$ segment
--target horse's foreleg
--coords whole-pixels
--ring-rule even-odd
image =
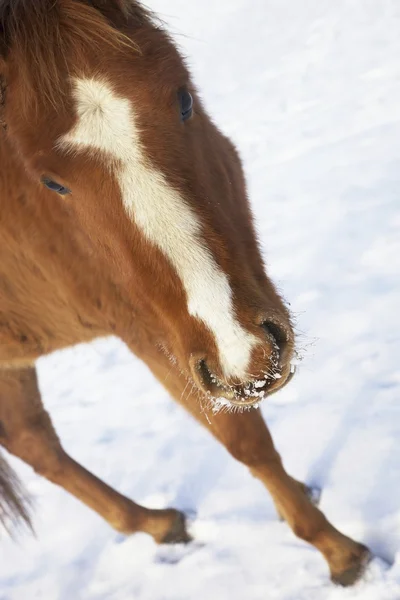
[[[259,410],[253,410],[241,413],[223,413],[216,414],[201,405],[197,395],[182,393],[186,384],[180,379],[171,377],[166,380],[164,372],[159,365],[154,365],[153,370],[178,401],[223,444],[234,458],[248,466],[252,474],[260,480],[269,491],[279,512],[297,536],[315,546],[323,555],[328,563],[333,581],[342,585],[351,585],[360,577],[369,558],[369,552],[367,548],[344,535],[334,528],[319,509],[311,501],[307,488],[287,474],[283,466],[281,459],[274,446],[271,436]]]
[[[269,431],[259,410],[253,410],[239,414],[229,414],[211,415],[207,426],[235,458],[249,467],[251,473],[261,481],[269,491],[280,514],[299,538],[315,546],[323,555],[328,563],[333,581],[343,585],[352,585],[362,573],[369,556],[367,548],[344,535],[334,528],[321,511],[314,505],[305,491],[304,486],[287,474],[284,468],[280,457],[275,448]]]
[[[164,542],[188,541],[183,515],[174,509],[160,510],[151,510],[137,504],[115,491],[76,462],[63,450],[49,416],[43,407],[38,387],[36,373],[34,367],[18,370],[9,370],[0,372],[0,444],[7,450],[31,466],[38,473],[69,492],[99,514],[115,529],[126,534],[137,532],[147,532],[159,543]]]
[[[312,502],[301,484],[286,473],[280,457],[275,448],[270,434],[260,412],[255,410],[240,414],[227,414],[212,416],[210,429],[236,459],[248,466],[252,474],[260,480],[269,491],[279,512],[297,536],[315,546],[324,556],[328,563],[333,581],[343,585],[352,585],[361,574],[369,557],[368,549],[338,531]]]

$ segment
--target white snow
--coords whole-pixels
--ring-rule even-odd
[[[136,501],[154,507],[173,506],[191,511],[195,543],[187,549],[158,548],[145,534],[123,539],[80,503],[12,459],[35,499],[37,540],[24,533],[17,542],[1,541],[0,600],[244,600],[400,600],[400,133],[400,4],[395,0],[208,0],[149,0],[149,4],[168,21],[191,65],[208,108],[222,128],[237,142],[245,162],[253,206],[270,272],[295,312],[303,359],[291,384],[261,405],[277,444],[292,475],[322,487],[321,507],[336,526],[370,546],[388,565],[376,559],[362,584],[348,591],[331,586],[325,563],[315,550],[298,540],[276,516],[271,500],[261,485],[171,401],[146,370],[116,339],[104,340],[40,360],[39,371],[44,398],[67,450],[87,467]]]

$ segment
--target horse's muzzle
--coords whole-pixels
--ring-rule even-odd
[[[257,364],[252,364],[249,371],[252,375],[246,382],[235,380],[227,381],[216,373],[209,365],[206,358],[199,359],[192,363],[192,373],[198,387],[209,397],[216,399],[224,399],[234,406],[245,407],[250,407],[258,404],[265,398],[285,386],[292,378],[295,372],[294,366],[290,364],[290,360],[292,352],[291,337],[286,330],[272,322],[268,321],[262,323],[262,328],[269,344],[263,344],[261,340],[257,353],[259,357]]]

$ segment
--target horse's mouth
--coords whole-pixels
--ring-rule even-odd
[[[206,361],[203,360],[198,363],[198,371],[205,389],[207,389],[207,396],[213,398],[216,402],[225,400],[230,405],[243,408],[247,407],[256,406],[266,397],[277,391],[286,385],[293,378],[296,369],[294,365],[290,365],[285,376],[278,372],[271,376],[267,376],[263,379],[259,379],[242,384],[232,385],[228,385],[220,381],[220,379],[209,370]]]

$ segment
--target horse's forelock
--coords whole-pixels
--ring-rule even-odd
[[[37,98],[50,102],[53,107],[60,107],[63,103],[63,90],[65,90],[65,74],[74,66],[84,62],[85,53],[92,50],[97,41],[100,47],[118,51],[125,48],[138,51],[133,41],[127,36],[128,26],[135,22],[139,27],[151,21],[151,15],[138,3],[131,0],[0,0],[0,57],[6,58],[10,51],[16,58],[19,76],[23,89],[23,96],[31,107]]]

